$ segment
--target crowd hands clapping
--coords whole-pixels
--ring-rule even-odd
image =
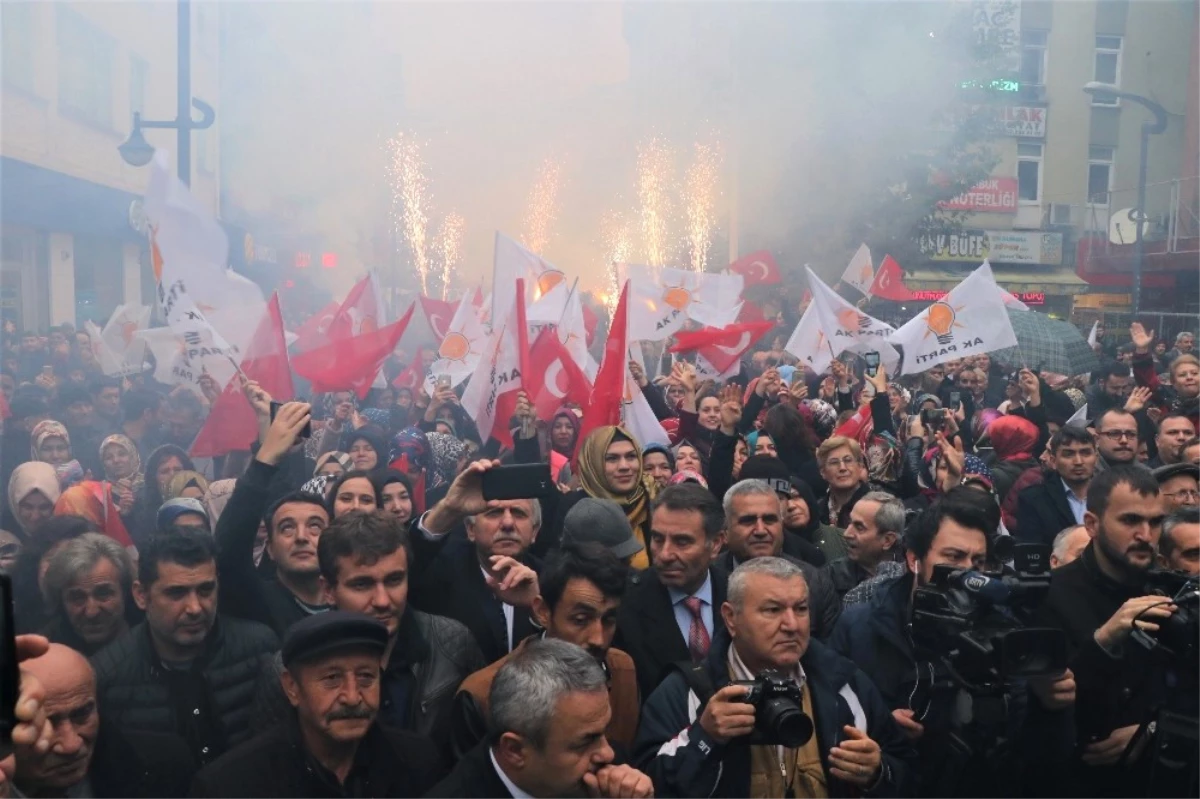
[[[586,408],[566,405],[547,415],[521,393],[500,437],[482,441],[454,386],[374,389],[364,400],[347,390],[279,404],[257,382],[237,378],[257,431],[239,452],[193,458],[194,443],[222,398],[222,385],[202,374],[194,388],[157,385],[149,376],[103,377],[84,333],[60,326],[47,337],[11,332],[0,384],[7,409],[0,449],[6,489],[0,565],[11,581],[21,675],[9,756],[0,761],[0,785],[8,796],[773,796],[1194,795],[1195,744],[1197,665],[1195,577],[1200,570],[1198,398],[1200,373],[1190,333],[1166,344],[1135,323],[1124,348],[1107,348],[1098,372],[1067,378],[981,356],[945,362],[899,380],[851,355],[817,375],[777,349],[753,354],[728,381],[703,379],[694,364],[650,351],[627,367],[652,419],[585,429]],[[489,498],[489,483],[511,465],[545,464],[549,487],[522,497]]]

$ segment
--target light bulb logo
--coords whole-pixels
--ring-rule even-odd
[[[536,286],[539,298],[547,294],[565,280],[565,276],[561,271],[555,270],[546,270],[539,275],[536,282]]]
[[[936,335],[938,342],[943,345],[950,343],[953,339],[953,329],[956,319],[955,309],[948,304],[940,301],[934,303],[929,307],[926,318],[926,324],[929,330]]]
[[[438,355],[441,359],[463,363],[471,353],[472,355],[470,340],[462,332],[450,332],[442,341],[438,350]]]
[[[669,306],[678,311],[684,311],[691,303],[693,298],[691,292],[686,288],[682,286],[676,286],[672,287],[667,287],[662,296],[663,301]]]
[[[856,332],[860,330],[865,330],[869,324],[869,319],[854,308],[844,308],[836,313],[839,324],[848,332]]]

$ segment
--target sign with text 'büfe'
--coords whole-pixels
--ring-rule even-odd
[[[921,237],[920,250],[923,255],[933,261],[981,261],[986,259],[994,263],[1021,264],[1061,265],[1063,258],[1063,234],[1034,231],[1001,231],[967,230],[956,234],[940,234]]]

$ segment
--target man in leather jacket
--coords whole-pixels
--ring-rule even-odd
[[[364,613],[387,625],[389,637],[383,660],[380,719],[385,725],[426,735],[445,752],[449,741],[451,709],[456,689],[465,678],[486,664],[471,634],[461,623],[444,617],[427,614],[408,607],[408,584],[411,547],[406,526],[386,511],[369,512],[354,511],[341,515],[323,533],[317,548],[322,584],[330,602],[339,610]],[[280,687],[281,659],[276,655],[259,682],[255,716],[256,729],[265,729],[290,710]]]

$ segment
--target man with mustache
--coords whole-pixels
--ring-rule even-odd
[[[831,581],[840,600],[853,588],[878,574],[885,563],[894,561],[900,548],[900,539],[905,525],[905,514],[903,502],[887,492],[868,492],[863,495],[851,509],[844,535],[847,548],[847,556],[828,562],[823,570]]]
[[[36,677],[44,689],[44,708],[52,730],[49,749],[45,753],[30,745],[15,746],[17,768],[14,783],[23,796],[185,797],[194,765],[181,739],[174,737],[120,731],[102,722],[97,708],[95,675],[90,664],[79,652],[60,644],[51,644],[43,655],[20,663],[22,675]]]
[[[218,614],[218,579],[215,542],[208,532],[180,527],[173,532],[152,537],[139,551],[138,574],[132,588],[135,602],[145,614],[145,620],[93,656],[101,716],[121,730],[183,736],[196,763],[203,766],[250,736],[251,706],[258,674],[278,646],[278,638],[264,625]]]
[[[841,655],[811,638],[808,588],[802,572],[792,563],[770,556],[752,559],[739,566],[728,580],[728,598],[719,609],[725,624],[704,661],[696,667],[672,672],[646,701],[633,762],[651,777],[659,794],[670,796],[750,797],[905,796],[912,777],[913,753],[871,680]],[[748,682],[769,674],[794,686],[801,711],[811,720],[813,731],[804,741],[758,744],[745,739],[755,731],[764,706],[747,702]]]
[[[1138,641],[1141,633],[1152,635],[1177,609],[1147,587],[1147,572],[1155,566],[1165,512],[1157,481],[1149,471],[1133,466],[1119,466],[1098,474],[1089,487],[1084,523],[1092,540],[1079,559],[1054,572],[1040,625],[1060,628],[1067,634],[1070,663],[1078,688],[1074,711],[1078,748],[1069,773],[1080,796],[1122,796],[1145,793],[1146,746],[1137,746],[1125,756],[1136,731],[1160,707],[1173,709],[1183,693],[1167,662]]]
[[[442,774],[439,754],[432,743],[416,733],[383,727],[376,720],[381,700],[380,663],[389,638],[386,625],[363,614],[334,610],[305,619],[292,626],[283,645],[281,685],[295,711],[286,722],[225,754],[197,775],[190,793],[196,797],[293,797],[372,796],[411,797],[423,796]]]
[[[1123,409],[1117,408],[1105,411],[1096,418],[1094,426],[1098,450],[1101,458],[1096,467],[1100,470],[1117,466],[1135,464],[1139,441],[1139,429],[1135,416]]]
[[[594,542],[566,544],[551,556],[539,577],[540,593],[533,603],[533,614],[547,639],[564,640],[582,647],[603,667],[609,681],[609,696],[612,714],[605,733],[611,744],[630,752],[638,723],[640,703],[633,661],[628,654],[612,646],[618,611],[626,589],[628,569],[609,548]],[[470,676],[463,682],[455,699],[453,743],[457,754],[464,755],[486,736],[488,694],[500,668],[535,639],[527,639],[509,655]]]
[[[810,588],[810,617],[812,621],[812,635],[824,640],[833,630],[841,611],[841,600],[835,592],[833,583],[821,568],[784,553],[783,500],[778,490],[763,480],[747,479],[737,483],[727,491],[724,498],[725,528],[728,549],[716,563],[729,574],[740,564],[757,557],[781,557],[800,568]],[[783,480],[780,487],[790,488],[790,482]]]

